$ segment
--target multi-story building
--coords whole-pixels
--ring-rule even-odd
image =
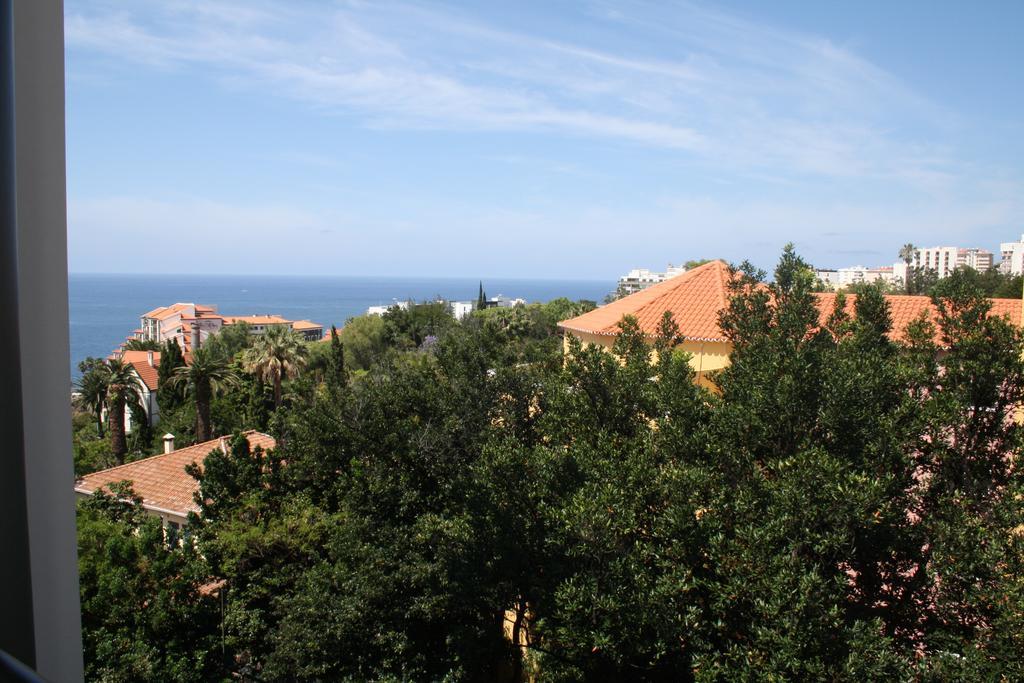
[[[485,301],[484,308],[511,308],[520,305],[526,305],[526,300],[522,298],[511,298],[500,294],[496,296],[489,298]]]
[[[893,283],[895,278],[893,267],[880,267],[870,268],[858,265],[839,269],[820,269],[815,271],[815,277],[829,290],[841,289],[856,284],[864,283],[883,282],[889,284]]]
[[[670,263],[665,272],[655,272],[644,268],[632,270],[618,279],[618,290],[623,296],[635,293],[653,285],[684,273],[686,269],[681,266],[675,266]]]
[[[137,339],[162,343],[175,338],[183,350],[189,351],[228,325],[243,323],[249,324],[250,334],[260,335],[273,326],[285,326],[302,334],[305,339],[313,341],[323,338],[323,326],[307,320],[293,321],[277,315],[228,316],[218,314],[216,306],[179,302],[165,307],[161,307],[148,312],[141,317],[141,326],[133,335]]]
[[[979,271],[985,271],[991,268],[994,262],[994,255],[990,251],[978,248],[964,248],[945,246],[925,248],[917,249],[910,265],[914,267],[936,272],[939,278],[948,277],[956,268],[969,267]]]
[[[957,258],[957,267],[969,267],[977,271],[982,272],[986,271],[992,268],[994,264],[994,257],[993,253],[987,250],[976,248],[968,248],[964,249],[958,249]]]
[[[1011,275],[1020,275],[1024,274],[1024,235],[1022,235],[1020,241],[1014,242],[1006,242],[1000,244],[1001,260],[999,267],[1001,273]]]

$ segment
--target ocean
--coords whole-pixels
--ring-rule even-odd
[[[467,278],[282,276],[134,275],[70,274],[69,281],[71,371],[73,380],[78,377],[77,364],[86,357],[105,357],[138,327],[142,313],[177,301],[216,305],[219,313],[229,315],[276,314],[291,319],[308,319],[324,325],[326,332],[332,324],[340,328],[351,317],[363,314],[369,306],[389,304],[397,300],[426,300],[440,297],[450,300],[476,300],[480,280]],[[492,278],[482,281],[488,297],[498,295],[541,302],[560,297],[600,301],[615,288],[615,281]]]

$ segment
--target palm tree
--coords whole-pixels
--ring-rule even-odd
[[[263,380],[273,384],[274,391],[275,409],[281,406],[281,387],[283,379],[296,377],[305,365],[308,351],[303,338],[285,326],[274,326],[267,329],[243,355],[243,362],[247,370],[253,373]]]
[[[118,464],[122,464],[127,450],[125,431],[125,408],[129,400],[136,401],[141,399],[142,387],[140,379],[130,364],[126,363],[119,359],[111,359],[102,366],[102,380],[106,385],[106,402],[112,454]]]
[[[907,293],[909,294],[912,286],[911,283],[912,278],[911,265],[916,255],[917,248],[911,242],[903,245],[899,251],[899,257],[907,264],[905,288]]]
[[[76,384],[81,396],[82,405],[92,411],[95,416],[98,437],[102,439],[104,435],[103,422],[103,410],[107,401],[108,384],[104,365],[100,365],[83,374]]]
[[[209,441],[212,437],[210,410],[213,396],[237,385],[238,379],[234,371],[223,357],[204,348],[193,350],[190,364],[176,369],[170,381],[172,386],[181,389],[185,395],[192,395],[195,402],[196,414],[196,436],[197,442]]]

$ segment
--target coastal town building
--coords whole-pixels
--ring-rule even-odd
[[[617,290],[622,295],[633,294],[646,288],[682,274],[686,271],[685,267],[674,265],[670,263],[664,272],[655,272],[645,268],[633,269],[618,279]]]
[[[697,375],[697,382],[710,386],[706,373],[728,366],[732,346],[718,325],[719,315],[728,305],[732,272],[725,262],[716,260],[695,268],[686,273],[600,307],[582,315],[562,321],[558,325],[565,335],[565,350],[571,335],[584,343],[611,350],[620,331],[619,324],[625,315],[633,316],[644,334],[654,339],[665,311],[671,313],[682,334],[681,349],[690,354],[690,363]],[[923,315],[933,321],[937,320],[937,312],[929,296],[886,295],[893,324],[890,337],[898,341],[903,339],[908,324]],[[1018,299],[992,299],[990,315],[1005,316],[1016,326],[1022,326],[1022,301]],[[833,312],[837,294],[829,292],[814,294],[823,324]],[[847,296],[847,309],[852,313],[856,295]],[[941,345],[941,338],[936,330],[937,340]]]
[[[1024,235],[1022,235],[1020,241],[1012,242],[1005,242],[1000,244],[1001,261],[999,265],[1000,272],[1007,275],[1024,275]]]
[[[457,320],[461,320],[468,316],[477,308],[477,301],[451,301],[439,299],[434,303],[441,303],[446,305],[451,315]],[[416,304],[411,301],[396,301],[390,305],[380,305],[367,307],[366,315],[382,316],[389,310],[396,307],[405,311],[412,305]],[[519,304],[525,304],[525,300],[520,298],[513,299],[499,295],[485,301],[484,308],[507,307],[512,307]]]
[[[135,339],[163,343],[176,338],[183,351],[189,352],[225,326],[242,323],[247,323],[251,334],[258,335],[275,326],[285,326],[301,333],[306,340],[315,341],[323,337],[323,325],[306,320],[293,321],[278,315],[268,315],[228,316],[219,314],[215,306],[179,302],[171,305],[157,308],[142,315],[140,328],[133,335]]]
[[[121,360],[128,365],[139,380],[140,401],[150,426],[156,425],[159,421],[159,408],[157,400],[158,377],[161,352],[153,351],[142,351],[126,350],[121,353]],[[125,427],[129,432],[132,428],[132,420],[131,411],[126,405],[125,412]]]
[[[485,302],[484,308],[511,308],[520,305],[525,305],[527,300],[520,298],[510,298],[500,294],[494,297],[488,298]]]
[[[849,267],[836,269],[819,269],[815,271],[816,279],[821,282],[824,287],[831,290],[844,288],[856,284],[882,282],[890,285],[895,281],[894,267],[888,266],[870,268],[858,265]]]
[[[980,272],[988,271],[994,265],[994,256],[992,252],[978,248],[966,248],[946,246],[933,247],[916,249],[910,265],[914,267],[934,271],[940,279],[948,277],[956,268],[969,267]],[[902,270],[905,274],[906,264]]]
[[[223,437],[179,449],[174,449],[174,436],[166,435],[164,453],[89,474],[75,482],[74,490],[78,497],[89,496],[100,490],[110,494],[110,486],[121,481],[129,481],[135,493],[142,498],[142,506],[148,513],[161,519],[165,526],[177,531],[186,525],[189,512],[199,512],[195,497],[199,490],[198,482],[184,470],[189,465],[196,462],[201,468],[207,455],[216,450],[226,453],[231,444]],[[265,451],[277,447],[273,437],[256,431],[247,431],[245,435],[252,449],[260,448]]]
[[[457,320],[462,320],[472,313],[476,304],[471,301],[452,301],[448,303],[449,309],[453,317]]]
[[[407,310],[413,302],[407,300],[403,301],[394,300],[390,305],[379,305],[367,307],[366,315],[382,316],[394,307],[402,310]]]

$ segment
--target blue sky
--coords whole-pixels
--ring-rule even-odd
[[[1024,50],[1024,3],[574,2],[462,3],[190,0],[153,3],[66,0],[69,265],[73,272],[239,273],[613,278],[628,270],[712,256],[770,267],[787,240],[817,266],[890,264],[901,244],[997,247],[1024,232]]]

